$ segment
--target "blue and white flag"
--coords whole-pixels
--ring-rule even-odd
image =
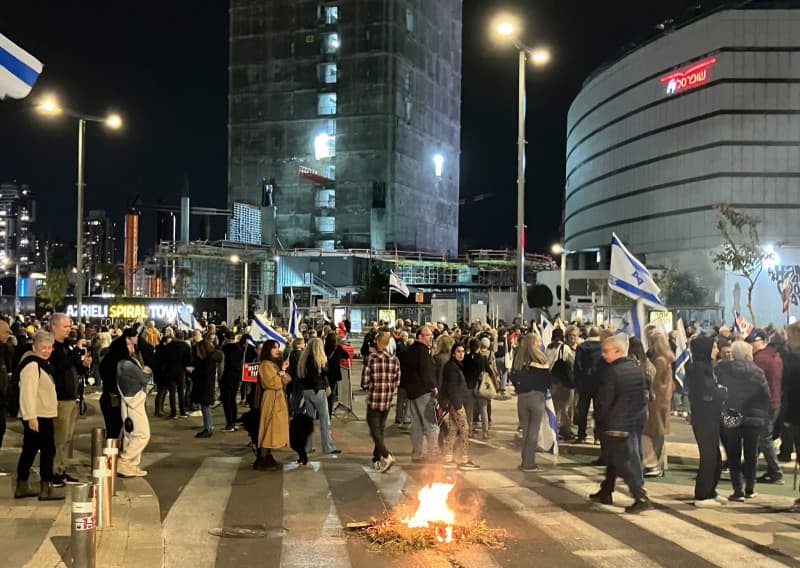
[[[7,97],[18,99],[26,97],[32,89],[43,69],[43,64],[2,34],[0,34],[0,100]]]
[[[685,365],[691,358],[688,342],[682,318],[678,318],[676,326],[676,358],[674,365],[675,377],[683,389],[685,377]]]
[[[289,319],[288,330],[291,337],[296,338],[302,337],[300,330],[300,325],[301,317],[292,289],[290,293]]]
[[[393,291],[399,293],[405,297],[409,297],[410,291],[408,287],[403,280],[392,271],[390,271],[389,281],[389,285],[390,293]]]
[[[546,391],[545,410],[539,431],[538,447],[542,451],[558,455],[559,451],[558,446],[558,436],[559,428],[554,406],[550,390]]]
[[[661,310],[667,309],[659,297],[660,289],[655,283],[649,270],[631,254],[616,235],[612,233],[611,250],[611,264],[609,278],[609,285],[613,290],[632,298],[641,300],[652,309]]]
[[[540,321],[542,344],[542,351],[545,351],[547,346],[551,343],[554,326],[544,315],[540,315]]]
[[[271,339],[277,341],[283,348],[287,342],[285,338],[278,333],[270,324],[270,323],[264,315],[255,314],[249,332],[251,346]]]
[[[193,313],[185,311],[179,311],[178,314],[177,321],[178,329],[182,331],[189,331],[202,330],[203,329],[195,317]]]

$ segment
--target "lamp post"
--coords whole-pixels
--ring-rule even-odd
[[[77,184],[76,263],[76,282],[75,291],[78,317],[80,321],[83,296],[83,222],[84,197],[85,185],[84,181],[85,171],[85,131],[87,122],[101,123],[113,130],[119,130],[122,126],[122,120],[120,115],[112,113],[104,117],[82,114],[67,108],[62,107],[54,97],[49,96],[40,100],[35,107],[38,113],[48,116],[57,116],[63,114],[78,120]]]
[[[519,313],[521,318],[523,314],[525,293],[525,191],[525,143],[526,97],[525,83],[526,71],[525,63],[528,56],[533,64],[539,66],[547,64],[550,58],[549,52],[543,48],[533,49],[529,48],[519,40],[519,26],[513,18],[506,16],[500,16],[495,22],[494,29],[497,35],[507,41],[511,41],[518,51],[518,114],[517,159],[517,219],[516,223],[517,241],[517,284],[518,300],[520,307]]]
[[[243,263],[243,316],[246,323],[248,320],[248,289],[249,261],[242,259],[237,253],[230,256],[230,261],[235,264]]]
[[[563,325],[566,321],[565,313],[566,313],[566,261],[567,255],[576,251],[566,249],[560,244],[555,244],[551,247],[551,251],[555,254],[561,254],[560,271],[560,318]]]

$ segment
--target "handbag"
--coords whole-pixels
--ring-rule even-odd
[[[479,379],[474,392],[475,396],[486,399],[493,399],[497,398],[497,392],[491,376],[488,372],[482,371],[479,377]]]
[[[727,408],[722,410],[722,418],[723,426],[728,429],[735,428],[741,426],[743,421],[743,417],[742,413],[730,408]]]
[[[434,410],[438,426],[441,426],[447,416],[449,412],[447,408],[438,402],[436,402],[434,406]]]
[[[505,342],[505,346],[504,365],[507,370],[511,369],[513,365],[513,358],[509,344],[506,338]]]

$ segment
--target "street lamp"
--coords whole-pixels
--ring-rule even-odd
[[[230,261],[234,264],[243,263],[243,310],[245,323],[248,321],[248,283],[249,261],[243,259],[237,254],[230,255]]]
[[[104,117],[82,114],[62,106],[54,96],[48,95],[40,100],[35,106],[35,110],[40,114],[51,117],[63,114],[78,119],[77,209],[76,214],[77,219],[76,236],[76,269],[77,275],[75,291],[78,317],[80,320],[83,295],[83,228],[82,223],[84,204],[84,194],[85,188],[84,179],[85,165],[84,161],[85,151],[85,132],[86,122],[102,123],[111,130],[119,130],[124,124],[119,114],[112,113]]]
[[[508,15],[501,15],[494,21],[493,29],[497,37],[503,41],[512,43],[518,49],[518,110],[517,195],[517,276],[518,299],[520,307],[520,317],[522,317],[524,307],[525,285],[524,268],[525,254],[525,225],[524,221],[525,193],[525,120],[526,116],[525,67],[526,57],[535,65],[542,66],[550,61],[550,53],[544,48],[531,49],[519,40],[520,26],[517,19]]]
[[[557,255],[561,255],[560,272],[560,318],[563,325],[566,321],[565,315],[566,309],[566,256],[573,253],[576,251],[568,250],[558,243],[551,246],[551,252]]]

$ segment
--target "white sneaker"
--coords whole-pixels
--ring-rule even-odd
[[[700,500],[695,500],[693,504],[698,508],[710,508],[719,507],[723,505],[723,504],[718,497],[713,497],[715,498],[711,498]]]
[[[396,459],[390,454],[381,460],[381,467],[380,472],[385,473],[389,471]]]
[[[202,415],[202,411],[198,410],[188,411],[187,415],[193,417],[201,417]]]

